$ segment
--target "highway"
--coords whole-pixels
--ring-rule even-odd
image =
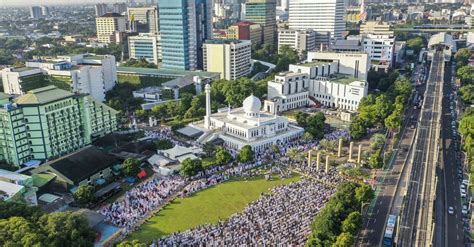
[[[393,160],[385,169],[377,174],[376,200],[370,205],[367,211],[367,215],[364,219],[364,228],[359,236],[356,246],[377,246],[381,245],[383,235],[388,215],[391,211],[396,211],[400,212],[403,201],[402,191],[406,190],[406,185],[404,177],[406,177],[408,172],[406,168],[406,164],[412,155],[412,150],[416,129],[409,128],[413,123],[415,125],[421,111],[418,109],[414,109],[410,103],[403,119],[406,120],[401,132],[399,145],[394,150]],[[422,95],[425,89],[424,85],[417,89]],[[413,120],[409,119],[413,116]],[[400,213],[394,213],[397,215]]]
[[[463,246],[464,239],[463,230],[464,225],[463,220],[463,216],[461,212],[462,204],[462,199],[460,195],[460,184],[457,171],[458,164],[455,163],[460,161],[459,155],[454,147],[454,140],[452,131],[451,122],[454,120],[450,110],[450,96],[453,91],[451,73],[452,75],[452,67],[447,70],[445,81],[443,103],[443,111],[442,122],[443,126],[442,137],[442,146],[443,148],[442,157],[444,161],[443,172],[440,176],[440,186],[444,187],[443,193],[440,197],[444,203],[442,205],[442,214],[438,217],[444,218],[443,225],[440,226],[440,234],[446,235],[445,242],[437,246]],[[450,206],[454,208],[454,213],[451,215],[447,213],[447,207],[451,207]]]
[[[440,125],[442,90],[444,78],[444,58],[441,52],[436,52],[432,62],[420,118],[419,118],[416,137],[411,164],[410,176],[404,204],[401,211],[397,245],[400,246],[429,246],[432,242],[432,234],[434,205],[433,201],[436,187],[435,182],[436,167],[438,162]]]

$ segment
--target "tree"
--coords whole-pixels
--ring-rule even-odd
[[[124,241],[118,244],[117,247],[144,247],[148,246],[146,244],[141,242],[138,240],[134,240],[132,241]]]
[[[45,233],[47,243],[53,246],[92,246],[95,240],[95,233],[89,226],[86,218],[78,213],[70,212],[54,212],[56,213],[46,214],[40,217],[38,224],[43,232]]]
[[[41,232],[35,224],[26,219],[22,217],[10,217],[9,219],[0,219],[0,229],[2,233],[0,236],[0,244],[3,246],[32,246],[36,245],[41,246],[45,243],[46,236]]]
[[[216,146],[211,142],[206,142],[203,146],[203,150],[207,157],[211,157],[214,153],[216,150]]]
[[[346,232],[351,234],[352,235],[356,235],[362,225],[362,218],[361,214],[357,211],[353,211],[355,212],[351,212],[346,219],[342,222],[342,226],[341,228],[343,232]]]
[[[418,54],[421,50],[424,46],[425,48],[425,43],[423,38],[419,36],[412,38],[408,40],[407,41],[407,47],[410,49],[414,50],[415,54]]]
[[[381,155],[381,149],[380,149],[376,151],[375,151],[371,156],[368,163],[371,168],[375,168],[374,169],[383,167],[383,161]]]
[[[468,60],[471,55],[471,52],[469,48],[462,48],[458,50],[455,55],[456,66],[459,67],[460,67],[464,66],[468,64]]]
[[[326,118],[322,112],[318,112],[314,114],[309,116],[306,120],[307,124],[307,126],[305,129],[305,131],[311,134],[314,138],[321,139],[324,135],[324,126]]]
[[[394,112],[391,114],[384,120],[386,128],[388,128],[392,130],[396,130],[400,129],[402,122],[402,120],[400,112],[396,111],[392,111]]]
[[[94,191],[95,191],[94,187],[90,185],[82,185],[78,187],[78,188],[74,193],[73,195],[75,200],[79,203],[82,204],[87,204],[91,202],[95,199],[94,195]]]
[[[166,139],[160,139],[155,142],[155,145],[158,150],[163,150],[170,149],[174,147],[174,145],[170,140]]]
[[[350,126],[350,134],[353,139],[357,140],[361,138],[367,134],[367,130],[366,123],[364,120],[359,117],[355,117],[351,123]]]
[[[314,139],[314,137],[311,133],[307,132],[306,131],[303,135],[302,139],[305,141],[310,141]]]
[[[376,122],[378,122],[383,123],[384,119],[389,115],[392,109],[392,102],[390,102],[390,99],[384,94],[383,94],[376,97],[374,108],[376,116]]]
[[[457,70],[456,74],[458,78],[459,77],[463,85],[466,84],[473,84],[474,82],[474,67],[472,67],[468,65],[461,67]]]
[[[370,147],[372,150],[376,150],[380,149],[384,145],[385,141],[386,140],[385,135],[377,133],[378,134],[374,134],[370,139]]]
[[[354,236],[352,234],[345,232],[343,232],[337,237],[336,242],[331,246],[334,247],[349,247],[353,245],[355,240]]]
[[[183,176],[187,176],[190,177],[195,175],[204,169],[202,162],[200,159],[192,159],[188,158],[181,162],[180,174]]]
[[[228,151],[221,147],[218,147],[216,151],[216,162],[219,164],[226,164],[232,161],[232,157],[229,153]]]
[[[136,176],[140,170],[140,161],[134,158],[129,158],[125,160],[122,165],[122,169],[125,175],[130,176]]]
[[[243,163],[246,163],[252,161],[254,157],[252,156],[254,155],[251,146],[247,145],[243,146],[238,155],[238,160]]]
[[[154,65],[156,64],[150,63],[145,59],[143,58],[138,60],[136,59],[131,59],[124,64],[125,67],[134,67],[151,68],[155,68],[158,66]]]
[[[412,90],[412,85],[410,81],[410,80],[405,77],[401,77],[394,82],[394,88],[393,92],[394,92],[396,96],[403,96],[404,100],[404,102],[408,99],[411,94]]]
[[[474,104],[474,84],[467,84],[469,85],[462,86],[459,90],[461,97],[461,98],[465,103],[470,104]]]
[[[360,204],[369,202],[375,197],[373,189],[368,185],[367,184],[363,184],[363,185],[359,187],[354,191],[356,192],[355,196],[357,200]]]
[[[296,120],[299,126],[304,127],[306,127],[308,123],[307,124],[307,119],[309,116],[309,114],[304,112],[297,112],[296,116]]]
[[[288,71],[290,63],[291,64],[296,63],[299,61],[299,57],[297,52],[289,47],[289,46],[284,45],[279,48],[278,56],[278,62],[276,63],[275,72]]]
[[[280,149],[278,145],[274,144],[271,146],[271,148],[273,153],[279,155],[280,155]]]

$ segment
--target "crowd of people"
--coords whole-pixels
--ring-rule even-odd
[[[255,162],[245,163],[237,163],[208,167],[194,176],[186,178],[179,176],[162,177],[155,176],[127,192],[123,198],[101,208],[99,212],[105,216],[107,221],[125,229],[125,234],[133,231],[153,213],[165,205],[176,196],[186,197],[235,177],[251,177],[264,175],[268,179],[272,179],[272,174],[279,174],[281,178],[288,177],[294,171],[309,175],[297,182],[273,188],[270,193],[264,194],[256,201],[248,205],[243,212],[235,214],[229,219],[220,222],[214,225],[203,225],[181,233],[176,233],[153,243],[165,246],[186,245],[276,245],[300,245],[304,243],[310,231],[310,222],[335,190],[335,185],[343,181],[334,168],[327,173],[317,170],[315,165],[308,166],[305,161],[295,160],[286,155],[290,149],[295,149],[300,153],[317,148],[318,140],[304,140],[300,139],[285,143],[279,143],[277,153],[273,147],[254,155]],[[152,131],[145,131],[145,135],[153,139],[168,139],[175,145],[185,145],[174,138],[171,129],[167,128]],[[328,139],[346,138],[348,133],[343,131],[335,130],[324,137]],[[239,154],[234,151],[228,150],[234,158]]]
[[[338,140],[342,138],[342,139],[349,140],[350,142],[351,138],[350,133],[348,130],[340,129],[336,129],[324,135],[324,139],[326,139],[330,141]]]
[[[299,181],[288,184],[275,187],[268,193],[264,194],[256,201],[251,203],[245,208],[243,212],[232,215],[229,219],[221,221],[216,224],[207,224],[179,233],[175,233],[155,241],[152,246],[245,246],[249,245],[256,246],[273,246],[304,245],[310,232],[310,225],[313,218],[320,210],[335,191],[335,187],[326,185],[314,180],[304,178]],[[337,181],[335,173],[330,173],[323,175],[330,181]]]
[[[145,182],[126,192],[126,193],[122,200],[119,200],[102,207],[99,212],[106,217],[106,220],[125,229],[126,233],[130,231],[135,227],[137,223],[145,219],[152,212],[163,205],[176,193],[180,191],[186,185],[186,180],[179,176],[173,176],[169,177],[155,177]]]

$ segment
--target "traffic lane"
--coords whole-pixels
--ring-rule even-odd
[[[445,164],[446,188],[447,196],[446,200],[448,208],[450,205],[455,209],[453,215],[447,215],[447,242],[454,245],[452,246],[462,246],[464,242],[464,234],[461,208],[462,209],[459,187],[459,182],[457,174],[456,153],[454,149],[451,123],[453,119],[450,110],[450,98],[449,96],[452,92],[452,87],[449,79],[444,81],[446,82],[444,88],[445,97],[443,97],[443,122],[443,135],[442,133],[445,152],[444,160]]]

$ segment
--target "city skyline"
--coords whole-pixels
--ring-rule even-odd
[[[32,1],[26,0],[0,0],[0,7],[21,6],[26,6],[24,7],[39,5],[81,5],[86,4],[107,3],[119,3],[126,2],[128,1],[122,0],[84,0],[80,2],[79,2],[72,0],[30,0]]]

